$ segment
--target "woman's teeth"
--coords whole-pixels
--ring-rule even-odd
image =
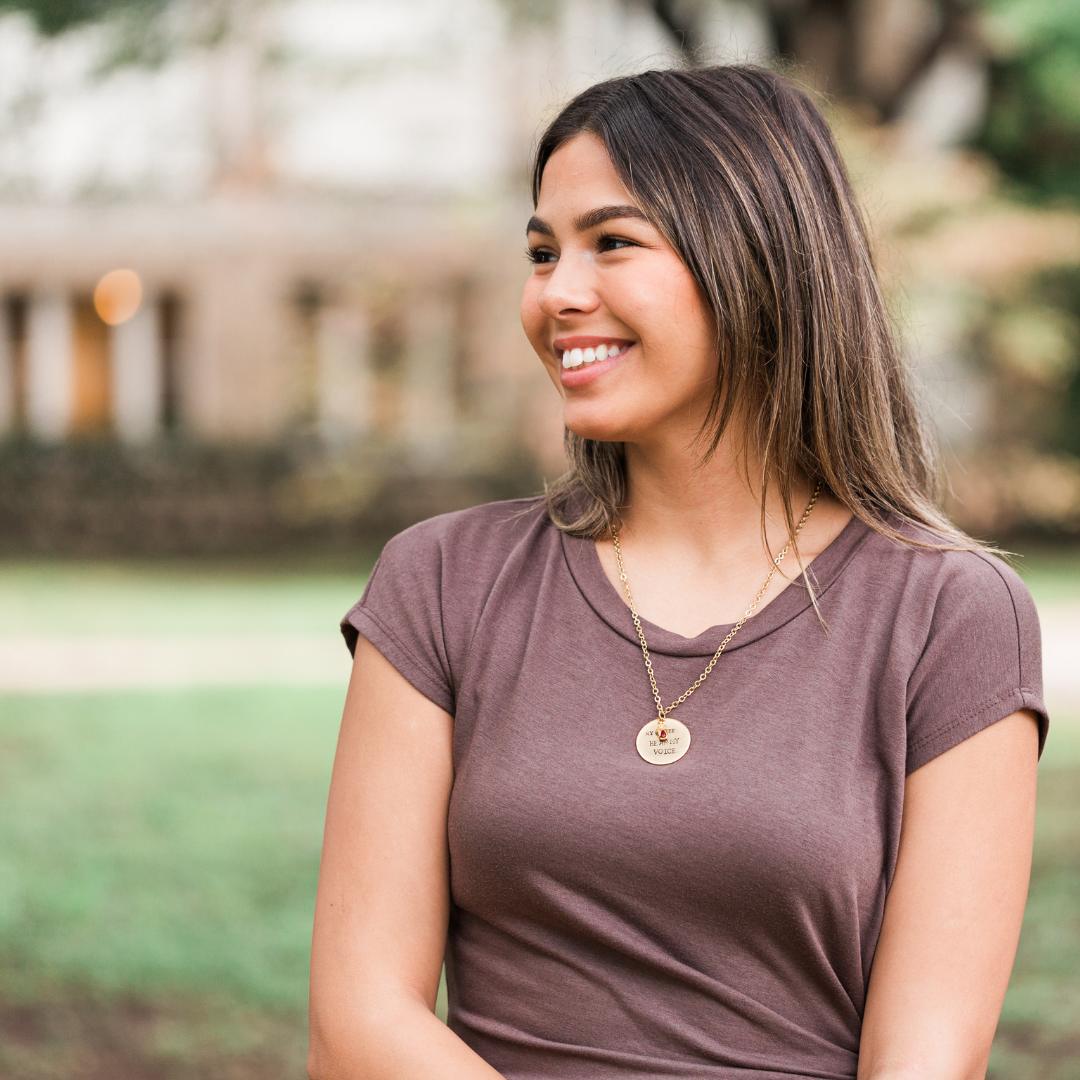
[[[562,368],[567,369],[574,368],[584,363],[587,364],[619,356],[628,349],[628,345],[621,346],[613,344],[609,345],[603,344],[595,348],[591,347],[586,349],[576,348],[565,351],[562,355]]]

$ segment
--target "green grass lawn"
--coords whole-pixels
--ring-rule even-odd
[[[0,700],[0,782],[5,808],[0,829],[0,1075],[29,1079],[76,1076],[72,1062],[100,1064],[83,1077],[296,1077],[304,1075],[308,954],[321,829],[342,690],[238,690],[9,697]],[[1074,794],[1080,783],[1080,722],[1053,731],[1040,768],[1039,828],[1031,892],[1019,955],[997,1039],[993,1076],[1001,1080],[1076,1077],[1080,1060],[1072,1019],[1080,1013],[1080,913],[1079,827]]]
[[[0,696],[0,1076],[22,1080],[223,1078],[272,1080],[305,1076],[308,953],[325,801],[345,685],[309,688],[236,688]],[[326,630],[360,593],[362,573],[161,571],[76,567],[60,569],[0,566],[0,639],[21,630],[70,632],[71,622],[102,632],[198,631],[205,624],[246,626],[252,612],[283,633]],[[1080,873],[1075,854],[1080,848],[1080,717],[1055,715],[1040,771],[1038,830],[1031,890],[1020,947],[991,1062],[994,1080],[1064,1080],[1080,1075],[1080,978]],[[11,623],[15,593],[35,604],[26,621]],[[1047,570],[1036,593],[1056,594],[1056,573]],[[445,987],[438,1008],[445,1018]]]
[[[235,1057],[229,1076],[304,1076],[307,965],[322,823],[343,689],[290,690],[281,688],[9,697],[0,701],[0,784],[7,810],[0,819],[0,989],[16,1030],[0,1031],[0,1076],[73,1077],[64,1062],[75,1026],[81,1059],[103,1053],[102,1018],[115,1004],[118,1022],[133,1006],[145,1009],[144,1025],[131,1029],[131,1071],[112,1071],[112,1076],[226,1076],[211,1066]],[[67,1030],[35,1035],[55,1004],[66,1018]]]
[[[54,564],[0,563],[0,639],[18,634],[35,635],[154,634],[182,636],[208,633],[315,634],[325,632],[361,594],[370,562],[353,571],[331,566],[302,569],[254,563],[248,566],[97,563],[58,562]]]

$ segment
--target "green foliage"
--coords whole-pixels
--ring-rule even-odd
[[[996,57],[991,68],[991,107],[978,144],[1004,167],[1035,198],[1080,200],[1080,168],[1077,161],[1080,144],[1080,12],[1075,5],[1054,0],[983,0],[986,36]]]
[[[56,35],[78,25],[116,14],[151,17],[159,13],[169,4],[171,0],[0,0],[0,11],[22,11],[30,15],[41,32],[47,35]]]
[[[1028,279],[1016,294],[987,303],[986,321],[980,332],[983,340],[982,355],[987,361],[1001,405],[994,426],[995,438],[1012,437],[1042,452],[1080,456],[1080,325],[1080,265],[1065,265],[1041,272]]]
[[[1058,408],[1047,413],[1051,421],[1046,440],[1057,448],[1080,458],[1080,316],[1080,263],[1044,275],[1038,283],[1040,294],[1048,304],[1054,305],[1071,320],[1072,362],[1061,386]]]

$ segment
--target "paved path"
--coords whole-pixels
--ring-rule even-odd
[[[0,638],[0,691],[72,691],[150,687],[189,687],[195,685],[336,685],[346,687],[352,662],[343,639],[335,629],[333,634],[298,636],[211,635],[195,637],[83,637],[55,635]]]

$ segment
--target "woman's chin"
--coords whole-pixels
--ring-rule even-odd
[[[602,417],[586,418],[580,415],[571,415],[579,412],[578,408],[564,410],[564,426],[581,438],[603,442],[623,442],[632,438],[632,429],[622,422],[605,422]]]

